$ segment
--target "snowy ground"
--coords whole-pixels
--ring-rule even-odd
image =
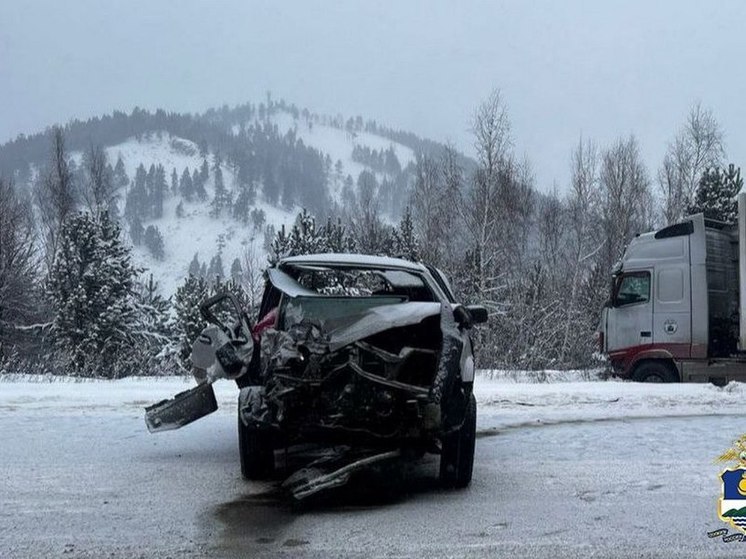
[[[587,381],[598,376],[586,371],[568,372],[549,372],[544,375],[545,382],[536,382],[534,373],[491,371],[478,374],[475,384],[475,392],[479,406],[479,428],[483,431],[539,424],[592,420],[737,414],[746,413],[746,383],[731,383],[723,388],[708,384],[642,384],[615,380],[603,381]],[[144,406],[170,397],[193,386],[193,381],[185,377],[165,377],[131,378],[115,381],[92,380],[33,376],[0,376],[0,411],[47,412],[52,409],[61,414],[87,412],[141,414]],[[232,414],[236,408],[237,389],[232,382],[222,381],[214,385],[220,409],[217,413]]]
[[[273,483],[247,483],[239,478],[235,431],[236,390],[228,381],[216,385],[221,411],[179,431],[151,435],[145,430],[141,408],[191,386],[185,379],[161,378],[78,382],[0,376],[0,557],[204,557],[305,556],[406,557],[410,556],[535,557],[668,557],[739,556],[741,544],[706,538],[707,531],[725,527],[715,515],[719,484],[713,459],[746,429],[743,385],[647,385],[619,382],[583,382],[584,374],[549,375],[552,383],[516,382],[526,375],[496,373],[476,378],[480,432],[473,485],[464,492],[437,489],[434,459],[425,460],[407,475],[406,489],[382,501],[352,500],[341,505],[306,511],[292,511],[276,494]]]

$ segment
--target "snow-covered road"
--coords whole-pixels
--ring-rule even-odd
[[[472,487],[464,491],[443,491],[435,484],[436,460],[425,460],[408,473],[402,489],[382,498],[378,489],[360,495],[351,493],[340,504],[303,511],[292,510],[269,483],[245,483],[239,476],[235,432],[235,389],[228,383],[217,384],[221,411],[179,431],[150,435],[143,426],[142,407],[188,387],[181,379],[156,379],[109,382],[33,382],[0,380],[0,557],[196,557],[315,556],[398,557],[403,556],[666,557],[741,556],[741,545],[707,538],[706,531],[725,527],[716,517],[719,469],[712,461],[746,430],[743,386],[648,385],[614,382],[588,382],[533,384],[477,379],[481,430]]]

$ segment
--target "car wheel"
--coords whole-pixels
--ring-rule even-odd
[[[642,364],[637,367],[632,375],[632,379],[637,382],[660,383],[667,383],[676,382],[679,380],[675,371],[667,364],[659,362],[650,361]]]
[[[273,440],[271,431],[252,429],[248,428],[241,420],[239,415],[238,422],[239,456],[242,476],[248,480],[256,480],[267,479],[273,475],[275,469]]]
[[[475,448],[477,407],[475,398],[472,394],[467,405],[464,422],[457,431],[443,438],[440,462],[440,480],[443,486],[448,487],[464,488],[468,486],[472,478]]]

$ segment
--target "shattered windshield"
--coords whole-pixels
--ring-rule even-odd
[[[373,269],[350,267],[302,266],[292,266],[285,270],[295,281],[299,289],[295,292],[301,292],[305,295],[315,295],[335,297],[393,297],[402,298],[407,301],[431,302],[436,300],[432,292],[419,274],[401,270]]]
[[[375,307],[410,302],[434,302],[436,298],[421,276],[407,271],[365,268],[302,265],[285,267],[283,271],[276,270],[269,276],[274,285],[284,293],[280,307],[280,323],[283,328],[307,319],[327,328],[338,327]]]

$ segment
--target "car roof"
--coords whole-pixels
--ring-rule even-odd
[[[428,272],[424,265],[402,259],[361,254],[335,253],[324,253],[289,257],[283,259],[279,261],[278,266],[281,267],[286,264],[325,265],[360,267],[369,267],[389,269],[396,269],[417,272]]]

